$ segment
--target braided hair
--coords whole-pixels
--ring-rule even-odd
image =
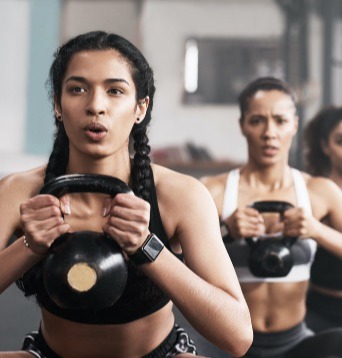
[[[309,173],[316,176],[328,176],[331,169],[331,163],[329,157],[324,152],[322,148],[323,143],[327,144],[331,133],[342,120],[342,107],[328,106],[321,109],[307,124],[304,131],[304,142],[306,166]]]
[[[147,200],[149,196],[150,181],[149,177],[150,165],[150,152],[149,139],[147,135],[147,129],[151,119],[151,113],[153,106],[153,99],[155,91],[153,72],[142,53],[131,43],[121,36],[100,31],[93,31],[77,36],[58,48],[54,55],[54,60],[50,69],[48,82],[50,97],[53,105],[61,105],[62,83],[70,60],[75,53],[87,50],[105,50],[112,49],[120,53],[123,59],[128,63],[136,90],[136,98],[137,102],[149,96],[149,105],[144,120],[140,123],[134,124],[130,136],[130,149],[133,150],[132,156],[131,179],[132,189],[136,195]],[[56,130],[53,148],[46,169],[45,178],[45,182],[58,176],[65,174],[68,162],[69,150],[69,140],[66,134],[63,123],[57,119],[55,114],[55,120]]]

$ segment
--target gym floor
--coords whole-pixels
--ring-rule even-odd
[[[23,293],[14,285],[11,285],[5,292],[0,295],[0,351],[11,351],[20,349],[25,334],[33,330],[37,330],[39,325],[40,317],[40,312],[33,299],[24,297]],[[196,332],[177,309],[175,309],[176,320],[178,324],[184,327],[196,344],[199,354],[212,358],[228,358],[231,357],[204,339],[200,334]]]

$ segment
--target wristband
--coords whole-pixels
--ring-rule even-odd
[[[37,252],[33,250],[30,246],[28,241],[27,240],[25,234],[23,237],[23,242],[26,247],[32,252],[37,255],[41,256],[45,256],[44,255]]]

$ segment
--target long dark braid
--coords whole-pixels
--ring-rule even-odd
[[[45,183],[50,180],[58,176],[65,174],[68,161],[69,147],[69,143],[64,127],[63,123],[60,122],[57,127],[53,149],[49,159],[45,174]]]
[[[133,139],[134,143],[133,145],[135,153],[134,155],[131,175],[133,187],[133,191],[139,196],[147,200],[149,196],[150,180],[150,156],[149,158],[150,151],[150,147],[148,144],[149,140],[146,131],[146,127],[141,130],[137,130],[132,132]]]
[[[137,72],[132,76],[136,78],[136,82],[144,84],[137,92],[137,97],[142,98],[146,97],[146,93],[148,93],[149,99],[149,105],[143,122],[139,124],[135,124],[130,135],[133,141],[133,149],[135,153],[133,159],[131,176],[134,193],[146,200],[148,200],[151,182],[150,177],[150,153],[151,149],[149,145],[149,139],[147,135],[148,124],[151,120],[151,114],[153,106],[153,99],[155,91],[153,72],[146,62],[144,65],[144,70],[140,72],[140,76]]]

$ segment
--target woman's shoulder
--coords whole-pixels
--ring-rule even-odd
[[[151,165],[153,171],[155,183],[156,187],[160,189],[164,188],[167,190],[173,190],[180,191],[184,189],[184,187],[191,186],[196,186],[194,187],[202,186],[199,180],[193,176],[178,172],[169,168],[155,164]]]
[[[8,175],[4,177],[0,180],[0,193],[7,193],[20,194],[27,196],[32,196],[38,193],[43,184],[45,175],[45,166],[41,166],[29,170],[13,173]]]
[[[157,165],[152,165],[152,169],[154,174],[155,184],[159,200],[163,198],[172,200],[174,198],[180,199],[184,203],[187,201],[192,202],[197,199],[200,199],[209,195],[209,192],[205,185],[197,178],[187,174],[181,173],[165,167]]]
[[[229,174],[229,172],[226,172],[222,173],[214,175],[206,175],[201,177],[200,180],[208,189],[213,189],[219,187],[225,187],[226,185],[227,178]]]
[[[337,185],[330,179],[326,177],[320,176],[313,176],[306,172],[302,171],[299,172],[302,174],[302,175],[308,188],[317,189],[322,189],[322,188],[331,186],[333,187]]]
[[[194,186],[194,190],[205,187],[209,189],[212,187],[225,187],[227,179],[228,174],[227,172],[213,175],[209,175],[200,177],[197,177],[182,173],[176,171],[156,164],[152,164],[152,168],[157,185],[164,185],[168,187],[172,187],[175,189],[183,190],[186,185],[186,190],[190,190],[189,185]]]
[[[325,200],[329,200],[339,198],[341,198],[342,194],[340,189],[334,181],[326,177],[320,176],[313,176],[305,172],[301,172],[305,181],[308,190],[310,194],[315,196],[318,198],[324,197]]]
[[[196,222],[195,218],[199,219],[204,213],[211,213],[211,215],[217,215],[217,213],[214,201],[209,191],[205,186],[198,178],[185,174],[157,165],[152,165],[160,213],[162,218],[167,218],[164,223],[166,227],[167,232],[174,232],[174,229],[185,222]]]

